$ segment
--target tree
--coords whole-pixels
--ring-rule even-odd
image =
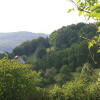
[[[41,47],[48,48],[49,47],[48,38],[45,38],[41,37],[37,39],[33,39],[32,41],[27,41],[22,44],[14,49],[13,51],[14,55],[25,55],[30,56],[28,55],[34,54],[37,49],[37,48]]]
[[[57,73],[55,68],[53,67],[48,69],[47,68],[45,75],[46,78],[49,83],[53,83],[54,81],[54,77],[56,74]]]
[[[85,83],[87,83],[87,81],[83,79],[81,80],[77,80],[66,83],[62,86],[62,88],[65,98],[65,100],[89,100],[85,98],[87,98],[86,93],[86,87],[89,85]]]
[[[40,46],[40,47],[37,48],[35,54],[36,57],[40,59],[46,54],[46,48]]]
[[[60,69],[60,73],[62,73],[66,74],[70,72],[70,69],[68,65],[63,65]]]
[[[0,100],[27,100],[33,98],[31,99],[35,99],[37,98],[36,95],[38,92],[37,88],[39,83],[41,80],[40,76],[39,75],[40,73],[35,72],[37,71],[33,71],[29,68],[32,66],[28,65],[20,64],[18,61],[14,60],[10,60],[7,58],[3,58],[5,59],[0,60]]]
[[[78,24],[75,25],[75,24],[70,25],[66,27],[61,27],[63,28],[56,30],[58,31],[55,31],[50,35],[49,42],[52,47],[56,48],[56,50],[62,49],[70,47],[73,43],[79,43],[83,40],[80,39],[80,36],[86,35],[85,36],[91,39],[96,33],[97,31],[97,29],[95,25],[91,24],[78,23]]]
[[[96,81],[97,77],[97,76],[92,67],[89,63],[85,63],[82,69],[81,74],[81,78],[84,79],[88,80],[89,81]]]
[[[79,16],[83,15],[89,19],[92,18],[94,19],[95,23],[98,28],[98,32],[100,32],[100,4],[99,0],[71,0],[75,5],[77,9],[79,12]],[[98,36],[98,35],[93,38],[94,39],[89,40],[88,38],[89,43],[88,41],[89,46],[88,44],[89,51],[91,55],[91,57],[95,64],[99,63],[96,61],[95,61],[94,57],[94,53],[92,56],[91,51],[91,46],[92,48],[95,44],[96,45],[100,48],[100,35]],[[97,49],[97,51],[95,52],[100,53],[100,49]],[[71,11],[74,10],[74,7],[73,9],[69,9],[68,13],[69,12]]]
[[[60,85],[64,84],[66,82],[71,80],[72,79],[72,75],[70,73],[64,74],[66,73],[60,73],[56,75],[55,78],[56,83]]]
[[[88,16],[88,18],[93,17],[91,18],[95,18],[95,20],[100,19],[100,7],[99,0],[71,0],[75,5],[75,6],[79,12],[79,16],[83,14],[84,16]],[[74,8],[73,9],[69,9],[68,13],[69,12],[72,11]]]

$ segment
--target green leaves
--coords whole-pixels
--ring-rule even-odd
[[[77,3],[81,1],[82,0],[76,0]]]
[[[100,32],[100,25],[98,28],[98,32]]]
[[[88,44],[88,46],[89,50],[92,46],[93,47],[94,44],[96,44],[96,41],[95,40],[91,40]]]
[[[76,7],[79,12],[79,16],[83,15],[82,14],[82,12],[84,16],[88,16],[88,18],[92,17],[93,18],[100,19],[100,3],[99,5],[98,0],[77,0],[73,1],[75,0],[71,1],[74,3]],[[70,9],[69,8],[68,13],[72,11],[72,9]]]
[[[95,17],[96,19],[100,19],[100,4],[97,4],[91,7],[90,8],[90,13],[88,14],[87,15],[91,17]]]
[[[5,59],[0,60],[0,100],[28,100],[31,95],[33,97],[37,94],[35,94],[37,91],[36,86],[37,88],[37,82],[38,84],[41,80],[40,75],[41,74],[34,71],[33,71],[29,68],[31,67],[30,65],[20,64],[18,61],[14,60],[10,60],[7,58],[3,58]]]
[[[83,12],[84,11],[80,11],[79,14],[79,16],[81,16]]]
[[[96,53],[100,53],[100,34],[99,36],[95,36],[94,39],[93,39],[89,42],[88,43],[88,48],[91,49],[95,44],[98,48]],[[98,32],[100,32],[100,27],[98,27]]]
[[[66,12],[71,13],[69,12],[74,11],[74,8],[70,9]]]
[[[97,49],[97,53],[100,53],[100,48],[98,51]]]

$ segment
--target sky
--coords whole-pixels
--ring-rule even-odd
[[[0,0],[0,32],[9,32],[24,31],[28,31],[38,33],[45,33],[49,34],[55,30],[56,30],[62,27],[62,26],[66,26],[72,24],[74,24],[80,22],[86,22],[85,18],[81,16],[82,17],[78,17],[78,13],[77,12],[67,13],[67,11],[68,9],[73,7],[73,4],[67,0]]]

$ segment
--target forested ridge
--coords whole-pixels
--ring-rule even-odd
[[[14,49],[12,53],[8,53],[8,54],[7,58],[5,54],[0,54],[0,86],[0,100],[100,100],[100,78],[99,74],[100,58],[100,53],[96,52],[99,47],[95,45],[90,48],[88,47],[89,41],[99,35],[98,29],[96,25],[92,24],[78,23],[79,24],[74,24],[67,26],[65,26],[51,33],[49,37],[45,38],[41,37],[37,39],[33,39],[32,41],[27,41],[23,43]],[[13,58],[17,55],[18,56],[22,56],[26,64],[22,64],[17,60]]]

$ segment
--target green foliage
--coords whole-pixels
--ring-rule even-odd
[[[57,72],[55,68],[53,66],[52,68],[46,69],[45,76],[46,78],[48,83],[53,83],[54,81],[54,76],[55,76]]]
[[[39,60],[37,63],[37,65],[39,68],[44,70],[48,68],[51,68],[52,66],[56,68],[58,72],[60,70],[62,66],[67,65],[68,69],[68,70],[73,71],[77,68],[76,67],[80,66],[85,63],[88,59],[89,54],[88,50],[88,46],[86,41],[85,41],[79,44],[75,44],[71,46],[71,47],[64,50],[61,50],[50,53],[43,57],[43,59]]]
[[[82,41],[80,38],[80,36],[84,36],[90,38],[92,38],[97,32],[96,33],[97,29],[96,26],[92,24],[88,24],[80,23],[76,25],[73,24],[73,25],[66,26],[68,27],[63,27],[60,29],[54,32],[50,35],[49,42],[51,45],[52,46],[56,48],[57,49],[62,49],[70,47],[73,43],[78,43]]]
[[[85,63],[82,69],[81,74],[81,78],[85,79],[89,81],[93,81],[96,80],[97,76],[94,71],[92,67],[89,63]]]
[[[94,83],[90,85],[89,86],[87,89],[88,96],[88,100],[100,100],[100,82],[95,82],[97,83]]]
[[[69,69],[68,65],[63,65],[60,70],[60,73],[68,74],[66,73],[70,72],[70,67]]]
[[[17,47],[13,50],[14,55],[30,55],[36,51],[38,49],[36,48],[42,47],[46,48],[49,47],[48,39],[47,38],[43,38],[41,37],[37,39],[35,39],[31,41],[24,42],[24,43]]]
[[[88,82],[87,80],[83,79],[78,79],[80,80],[76,80],[68,82],[61,87],[60,87],[56,85],[55,85],[53,89],[49,91],[50,97],[53,98],[49,100],[100,100],[100,81],[92,82]]]
[[[21,64],[17,61],[12,59],[11,61],[7,58],[0,60],[0,100],[100,100],[100,74],[98,78],[98,76],[92,68],[93,62],[96,58],[97,63],[95,64],[100,65],[99,61],[100,57],[100,37],[96,34],[100,32],[100,27],[96,28],[99,26],[98,20],[97,22],[97,26],[93,24],[88,24],[80,23],[76,25],[70,25],[66,27],[62,27],[61,29],[55,31],[50,35],[49,39],[41,38],[36,39],[31,41],[28,41],[17,47],[13,50],[13,53],[9,54],[9,58],[13,58],[14,55],[22,55],[27,63],[33,64],[32,65],[32,66],[25,64]],[[96,20],[100,19],[100,5],[97,0],[71,0],[76,6],[79,11],[79,16],[83,15],[88,17],[89,18],[91,17],[96,19]],[[51,89],[49,88],[51,90],[40,88],[41,87],[45,87],[52,84],[53,85],[55,86]],[[78,74],[77,80],[72,77],[76,75],[75,74]],[[68,12],[70,12],[75,9],[71,8]],[[80,73],[81,68],[82,69],[81,74]],[[82,67],[83,63],[85,65]],[[0,57],[2,58],[2,54]],[[88,62],[90,63],[85,63]]]
[[[0,59],[2,59],[5,55],[6,54],[0,53]]]
[[[76,72],[79,72],[79,74],[82,70],[82,66],[80,66],[76,68]]]
[[[97,33],[98,32],[100,32],[100,23],[99,25],[100,21],[100,4],[99,0],[81,0],[75,1],[77,0],[71,0],[75,5],[78,11],[79,11],[79,15],[83,14],[85,16],[89,18],[87,19],[93,18],[98,29]],[[89,44],[88,48],[91,49],[91,47],[95,46],[96,45],[100,48],[100,43],[99,39],[100,41],[100,36],[97,36],[91,40],[89,40]],[[94,58],[91,54],[91,57],[95,64],[99,63],[98,62],[97,60],[96,62]],[[98,49],[97,48],[97,53],[100,53],[100,49]]]
[[[69,9],[68,12],[69,13],[75,9],[73,8],[71,9]]]
[[[61,85],[68,81],[69,81],[73,78],[72,77],[70,73],[63,74],[65,73],[60,73],[55,76],[55,80],[58,85]]]
[[[64,96],[62,91],[60,87],[56,85],[55,85],[53,89],[49,91],[50,99],[53,100],[64,100]]]
[[[91,100],[89,99],[88,98],[87,89],[88,85],[86,80],[76,80],[74,81],[68,82],[61,87],[57,86],[56,84],[52,90],[51,89],[49,93],[52,99],[50,100]]]
[[[86,94],[86,90],[85,90],[87,86],[86,81],[84,80],[76,80],[71,82],[70,82],[62,86],[63,91],[65,98],[65,100],[86,100],[86,96],[85,98]]]
[[[32,67],[28,67],[29,72],[34,72],[31,70],[35,70],[42,73],[38,76],[41,76],[43,79],[41,83],[40,82],[36,85],[32,84],[35,82],[33,80],[31,86],[35,85],[34,86],[34,88],[29,89],[27,85],[27,91],[31,90],[30,91],[30,92],[31,93],[27,92],[32,96],[29,97],[34,98],[31,100],[89,100],[88,98],[91,93],[88,89],[90,87],[91,87],[93,83],[95,86],[95,82],[98,76],[96,75],[92,75],[94,74],[94,70],[93,73],[91,69],[88,65],[82,67],[83,64],[87,62],[89,62],[92,66],[97,67],[97,65],[94,65],[93,61],[92,60],[91,55],[89,52],[89,51],[90,50],[92,54],[96,54],[97,47],[91,46],[90,49],[89,49],[88,44],[88,40],[92,39],[97,33],[97,29],[96,25],[92,24],[88,24],[80,23],[76,25],[74,25],[74,24],[67,27],[64,27],[52,33],[48,39],[41,38],[33,40],[29,42],[24,43],[18,47],[15,48],[13,53],[11,54],[14,55],[23,55],[24,59],[25,59],[26,63],[32,64]],[[100,57],[96,55],[95,58],[99,61]],[[51,89],[52,90],[44,89],[43,88],[43,87],[47,88]],[[80,70],[83,69],[82,70],[81,74],[81,78],[80,75]],[[42,87],[42,88],[37,88],[37,85],[41,87]],[[80,37],[85,37],[86,40]],[[56,85],[54,87],[54,84],[58,84]],[[78,79],[79,80],[74,80],[74,79]],[[99,65],[99,63],[98,62],[98,67]],[[25,68],[24,72],[26,70]],[[26,93],[25,91],[24,95]],[[36,95],[39,94],[39,96]],[[78,66],[81,66],[81,68],[80,67]],[[89,73],[91,72],[92,74]],[[82,80],[85,79],[87,80]]]
[[[35,56],[40,59],[46,54],[46,49],[44,47],[41,47],[37,48],[37,49],[35,53]]]
[[[30,67],[32,66],[28,65],[24,65],[19,63],[18,61],[14,60],[10,60],[7,58],[3,58],[5,59],[0,60],[0,100],[24,100],[33,99],[37,98],[37,92],[38,94],[37,86],[39,83],[41,79],[39,75],[41,73],[38,73],[34,71],[30,70]]]
[[[71,0],[75,5],[79,12],[79,15],[83,15],[82,14],[85,16],[88,16],[88,18],[92,17],[98,19],[100,19],[100,5],[98,0]]]
[[[46,48],[44,47],[40,47],[42,46],[38,47],[35,51],[34,54],[31,55],[27,57],[26,62],[30,64],[34,64],[36,62],[40,60],[38,59],[42,59],[45,54],[46,56]]]

